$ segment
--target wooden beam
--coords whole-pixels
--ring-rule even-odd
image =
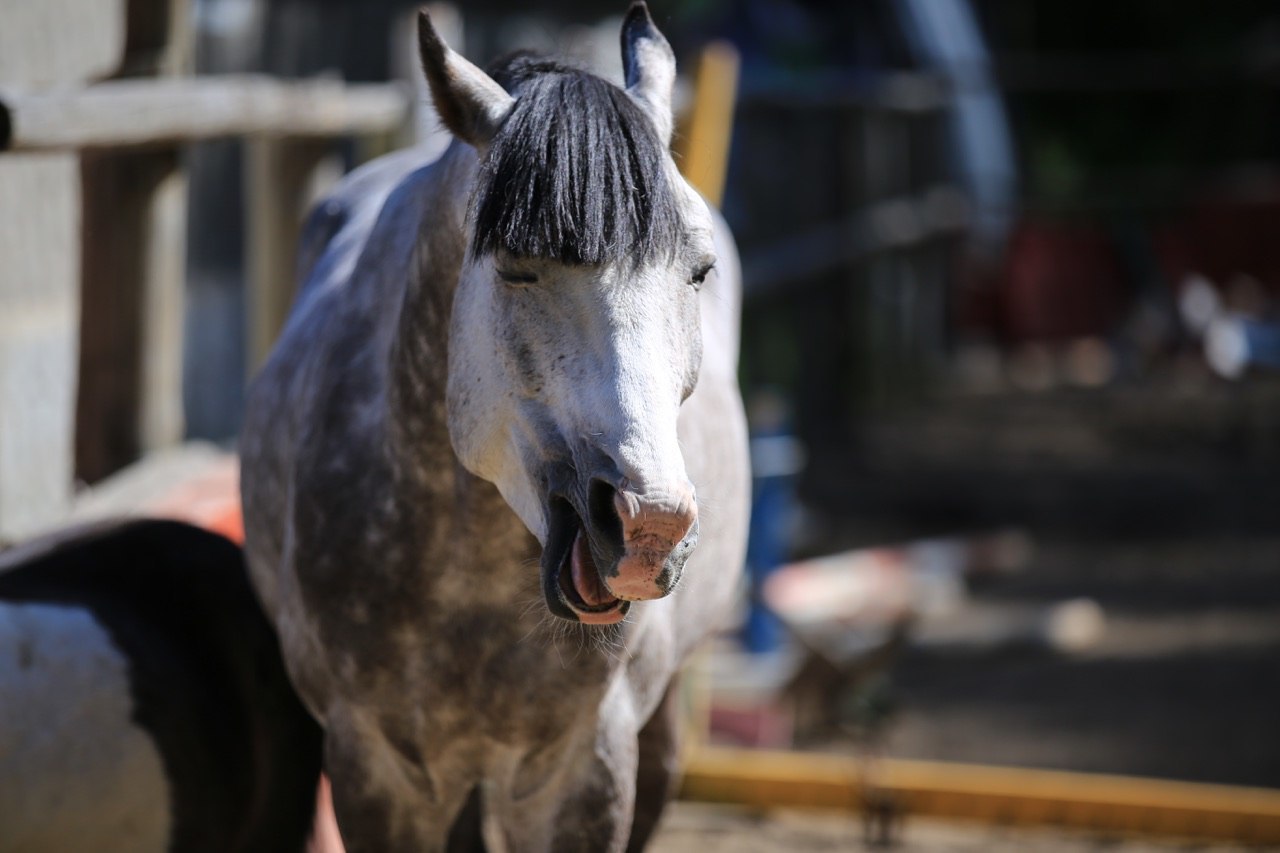
[[[182,294],[185,252],[185,184],[177,151],[173,148],[144,151],[90,151],[81,157],[82,198],[80,363],[76,412],[76,476],[91,483],[123,467],[145,452],[181,439]]]
[[[401,87],[393,84],[345,84],[338,81],[282,81],[259,75],[228,75],[219,77],[115,80],[76,90],[34,93],[12,91],[0,92],[0,111],[7,114],[9,129],[7,147],[14,150],[63,149],[160,145],[225,136],[262,135],[288,135],[294,137],[325,137],[389,132],[406,120],[409,99]]]
[[[768,808],[795,807],[857,810],[870,801],[912,815],[1013,824],[1043,824],[1114,833],[1224,839],[1257,844],[1280,844],[1280,791],[1094,774],[889,759],[863,765],[850,757],[705,747],[694,752],[688,760],[680,796],[686,799]]]

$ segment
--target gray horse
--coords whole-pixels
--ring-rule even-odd
[[[678,173],[669,155],[674,56],[642,3],[634,4],[621,30],[627,89],[545,59],[518,54],[485,73],[443,45],[424,14],[418,25],[423,66],[440,116],[457,140],[435,164],[410,151],[386,157],[353,174],[317,209],[303,231],[303,287],[279,344],[252,388],[240,452],[248,553],[257,588],[278,629],[292,680],[325,729],[326,759],[340,831],[352,851],[475,849],[616,851],[643,848],[669,795],[676,766],[674,676],[694,645],[715,627],[732,599],[742,560],[749,490],[743,413],[736,385],[740,272],[728,230]]]

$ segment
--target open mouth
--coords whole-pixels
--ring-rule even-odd
[[[566,500],[553,499],[550,515],[551,524],[542,563],[543,586],[549,609],[557,616],[591,625],[606,625],[618,623],[625,617],[630,603],[619,599],[610,593],[596,565],[582,520]]]

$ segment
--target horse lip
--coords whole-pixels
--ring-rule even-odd
[[[540,565],[544,597],[550,612],[559,618],[589,624],[610,624],[620,620],[630,608],[630,602],[621,600],[601,607],[592,607],[583,602],[572,602],[563,588],[563,578],[569,567],[574,540],[583,524],[580,515],[567,498],[561,495],[553,495],[548,505],[548,531]]]

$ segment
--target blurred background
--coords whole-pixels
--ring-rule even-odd
[[[652,1],[652,12],[682,61],[680,162],[703,169],[698,187],[719,202],[740,243],[746,288],[741,382],[751,417],[756,488],[748,589],[737,626],[704,662],[699,706],[711,741],[1280,787],[1280,6],[1267,0],[1204,4],[1187,0],[861,0],[842,4],[780,0]],[[382,0],[0,0],[0,482],[0,537],[23,538],[129,489],[235,445],[245,384],[287,308],[298,217],[328,184],[366,159],[404,144],[446,145],[416,70],[411,3]],[[616,79],[622,2],[482,2],[431,5],[445,38],[480,65],[515,47],[565,54]],[[726,114],[724,145],[691,129],[703,98]]]

